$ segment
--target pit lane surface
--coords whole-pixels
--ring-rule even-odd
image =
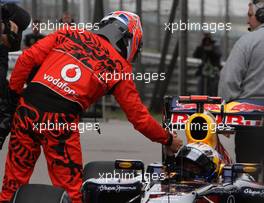
[[[81,134],[81,139],[83,155],[83,162],[86,163],[90,161],[99,160],[114,160],[118,158],[124,158],[137,159],[141,160],[146,164],[157,162],[161,161],[161,145],[159,144],[153,143],[137,132],[129,122],[125,121],[110,120],[109,122],[100,122],[101,132],[100,136],[97,131],[86,131]],[[46,162],[44,157],[42,153],[37,163],[33,174],[30,182],[33,183],[52,184],[51,183],[48,175]],[[2,151],[0,151],[0,188],[2,185],[4,170],[4,165],[6,157],[8,145],[6,141]],[[235,159],[234,150],[234,137],[228,138],[221,136],[220,138],[223,144],[229,152],[232,158]],[[185,140],[185,136],[183,131],[177,133]]]

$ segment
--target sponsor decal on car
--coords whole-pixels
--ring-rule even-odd
[[[261,120],[249,120],[245,117],[247,116],[237,115],[226,115],[225,117],[224,124],[230,125],[249,126],[263,126],[263,121]],[[172,114],[171,123],[176,125],[179,124],[186,124],[190,115],[186,113],[185,114],[181,113],[174,113]],[[216,121],[218,124],[223,123],[223,119],[222,119],[221,115],[216,115]]]
[[[105,191],[109,192],[113,191],[118,193],[118,192],[126,190],[129,191],[136,190],[138,189],[134,186],[126,186],[114,185],[108,186],[110,185],[101,185],[99,188],[99,190],[100,192]]]
[[[249,188],[245,188],[244,190],[243,188],[243,193],[249,195],[254,196],[258,195],[256,196],[262,195],[260,196],[264,197],[264,190],[262,189],[257,189]]]

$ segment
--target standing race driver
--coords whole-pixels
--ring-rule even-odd
[[[167,145],[167,151],[171,153],[176,152],[182,144],[182,139],[165,131],[150,115],[147,109],[142,103],[133,81],[130,79],[122,80],[122,77],[108,77],[115,73],[123,74],[132,72],[131,62],[139,51],[142,37],[142,30],[139,17],[133,13],[121,11],[116,11],[103,18],[97,31],[92,32],[80,30],[63,29],[51,34],[39,41],[29,49],[24,51],[18,59],[10,79],[10,88],[18,94],[22,95],[14,116],[4,176],[2,192],[0,196],[0,202],[9,201],[20,185],[28,183],[36,162],[40,154],[40,146],[42,146],[48,163],[49,174],[54,185],[62,187],[69,193],[73,203],[81,203],[82,169],[82,157],[79,130],[66,127],[73,124],[78,125],[79,119],[79,114],[105,94],[112,93],[126,114],[129,120],[137,130],[153,141]],[[27,88],[23,91],[24,84],[33,67],[38,65],[42,65]],[[63,123],[63,128],[51,130],[41,130],[37,127],[42,123],[58,125]]]

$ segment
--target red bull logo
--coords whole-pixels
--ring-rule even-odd
[[[264,106],[260,105],[253,104],[244,102],[245,103],[232,102],[228,104],[226,104],[225,112],[227,113],[238,112],[264,112]],[[177,103],[176,107],[174,109],[175,111],[190,110],[196,110],[197,106],[195,103],[185,104]],[[208,111],[219,112],[221,111],[221,105],[217,104],[204,104],[204,109]]]
[[[197,108],[197,105],[195,103],[187,104],[182,104],[177,102],[176,104],[176,108],[175,106],[174,110],[192,110]]]
[[[205,110],[210,111],[219,111],[220,113],[221,109],[221,105],[215,104],[205,104],[204,106]]]
[[[240,103],[234,106],[229,110],[233,111],[246,112],[251,112],[255,111],[264,112],[264,106],[258,105],[247,103]]]
[[[197,106],[195,103],[191,103],[189,104],[178,104],[176,108],[173,110],[196,110]],[[219,111],[221,110],[221,106],[217,104],[205,104],[204,107],[205,110],[210,111]]]

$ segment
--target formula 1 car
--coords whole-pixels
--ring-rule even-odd
[[[262,126],[263,124],[264,110],[258,104],[242,103],[231,104],[231,111],[222,101],[220,97],[196,96],[188,96],[186,97],[169,97],[165,98],[163,116],[163,126],[169,130],[182,129],[183,124],[185,130],[188,144],[182,147],[175,156],[167,156],[164,148],[162,151],[162,163],[155,163],[148,165],[146,169],[142,161],[136,160],[124,160],[93,162],[86,164],[84,171],[84,181],[82,191],[83,193],[84,203],[160,203],[203,203],[207,202],[211,203],[228,202],[226,203],[264,202],[264,186],[260,184],[251,176],[263,172],[263,170],[260,164],[239,163],[233,163],[219,140],[218,135],[234,133],[234,126],[238,124],[238,119],[232,119],[238,116],[246,116],[243,113],[252,113],[250,122],[244,122],[248,125],[253,123]],[[33,185],[25,185],[20,188],[14,196],[12,202],[17,203],[50,202],[48,203],[71,202],[66,193],[61,189],[50,186]],[[237,105],[243,106],[243,112],[237,110]],[[254,105],[256,110],[253,109]]]

